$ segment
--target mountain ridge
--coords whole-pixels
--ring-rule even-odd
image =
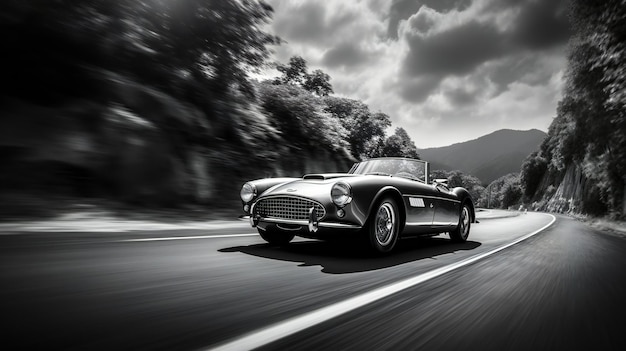
[[[519,172],[523,162],[528,155],[537,149],[548,134],[538,129],[523,130],[501,129],[475,139],[440,147],[419,149],[419,153],[421,158],[430,162],[432,170],[458,170],[476,176],[485,184],[489,184],[494,180],[506,174]]]

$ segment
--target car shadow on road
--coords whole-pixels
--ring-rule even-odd
[[[284,247],[280,247],[268,244],[259,244],[226,248],[217,251],[224,253],[239,252],[253,256],[277,260],[301,263],[300,266],[321,266],[324,273],[337,274],[364,272],[386,268],[426,259],[435,259],[439,256],[460,251],[474,250],[482,244],[474,241],[468,241],[464,243],[453,243],[447,238],[437,237],[421,238],[408,238],[400,240],[392,253],[384,256],[373,255],[362,248],[357,248],[348,243],[341,243],[313,240],[293,242]]]

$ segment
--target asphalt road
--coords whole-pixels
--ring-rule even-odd
[[[544,214],[530,213],[516,217],[484,220],[473,226],[467,244],[451,244],[446,236],[402,240],[397,250],[387,257],[372,257],[348,247],[299,238],[287,248],[270,247],[244,223],[223,229],[173,231],[41,233],[3,233],[0,237],[0,296],[3,349],[9,349],[130,350],[197,350],[222,346],[236,350],[257,347],[269,350],[299,349],[414,350],[480,349],[559,350],[571,349],[626,350],[626,237],[594,230],[573,219],[558,216],[551,226],[524,241],[491,253],[550,224],[554,217]]]

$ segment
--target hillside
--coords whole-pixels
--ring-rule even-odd
[[[455,144],[443,147],[423,149],[419,150],[420,158],[431,162],[431,169],[460,170],[478,177],[484,184],[488,184],[494,180],[506,174],[519,172],[524,159],[531,153],[537,149],[547,134],[539,130],[534,129],[526,131],[503,129],[470,141]]]
[[[626,114],[626,47],[624,38],[626,11],[623,2],[613,1],[592,2],[580,0],[572,0],[570,8],[572,23],[576,23],[573,36],[569,43],[563,94],[545,140],[537,151],[532,153],[523,164],[520,179],[526,201],[532,209],[583,214],[595,216],[608,216],[614,219],[626,219]]]

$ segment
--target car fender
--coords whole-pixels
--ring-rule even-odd
[[[406,210],[402,195],[400,191],[396,188],[392,186],[384,186],[378,191],[371,201],[367,212],[368,216],[366,220],[368,220],[377,203],[386,195],[390,195],[396,200],[400,214],[400,230],[402,230],[405,224],[406,218]]]
[[[241,201],[242,205],[249,205],[255,202],[263,193],[272,188],[283,184],[295,181],[301,178],[288,178],[284,177],[282,178],[265,178],[253,180],[246,182],[253,185],[256,189],[256,194],[250,202],[246,203]],[[247,216],[249,213],[244,211]]]
[[[461,202],[461,206],[466,201],[469,203],[470,207],[471,222],[474,223],[476,219],[475,214],[475,210],[473,200],[471,196],[467,190],[465,188],[461,187],[457,187],[453,189],[452,190],[452,191],[458,198]]]

